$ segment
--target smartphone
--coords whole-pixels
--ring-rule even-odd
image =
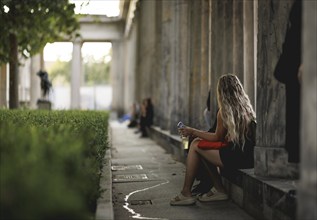
[[[179,121],[181,122],[178,122],[177,127],[180,128],[184,128],[186,126],[182,123],[184,122]]]

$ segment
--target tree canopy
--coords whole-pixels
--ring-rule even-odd
[[[10,66],[9,91],[9,108],[19,108],[18,87],[18,66],[19,62],[18,57],[21,55],[28,58],[36,54],[42,50],[47,43],[62,40],[69,38],[76,37],[75,31],[80,27],[76,15],[74,12],[75,5],[70,3],[66,0],[0,0],[0,64],[9,62]]]
[[[10,62],[10,39],[12,36],[16,36],[18,53],[26,57],[29,57],[41,51],[47,42],[53,42],[72,37],[79,26],[74,10],[75,5],[70,3],[66,0],[0,0],[0,28],[1,32],[0,39],[0,63],[6,62]]]

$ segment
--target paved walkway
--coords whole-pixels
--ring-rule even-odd
[[[187,219],[200,220],[212,219],[237,220],[249,220],[254,219],[236,205],[229,200],[211,203],[202,203],[198,202],[193,206],[180,207],[170,206],[169,203],[170,199],[180,192],[184,177],[185,165],[174,160],[171,155],[166,153],[164,149],[149,138],[139,138],[140,134],[134,134],[135,129],[128,129],[125,123],[119,123],[115,121],[110,123],[111,129],[112,147],[111,152],[112,180],[112,193],[114,220],[141,219],[166,219],[183,220]]]

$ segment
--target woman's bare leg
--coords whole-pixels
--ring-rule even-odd
[[[221,192],[225,192],[224,186],[223,186],[220,174],[219,173],[216,166],[210,163],[208,163],[204,158],[202,161],[207,170],[208,173],[213,183],[213,185],[217,190],[217,191]]]
[[[214,187],[220,192],[225,192],[225,189],[222,183],[222,180],[220,175],[217,169],[217,167],[223,167],[223,165],[220,156],[219,150],[204,150],[197,147],[196,148],[196,152],[200,155],[206,160],[205,162],[208,169],[207,169],[210,176],[211,177],[214,184]],[[207,164],[208,161],[211,164]]]
[[[200,160],[200,156],[199,155],[196,151],[196,147],[198,143],[198,142],[197,138],[195,141],[194,139],[190,146],[189,152],[187,157],[186,170],[185,178],[183,188],[181,192],[184,196],[192,196],[191,189],[195,179],[198,167],[199,167]]]
[[[225,190],[223,185],[222,182],[220,174],[218,172],[217,167],[223,167],[223,165],[220,157],[219,150],[203,150],[198,148],[198,141],[196,138],[191,144],[187,159],[185,179],[182,191],[180,192],[185,196],[191,196],[191,189],[194,182],[199,164],[202,160],[201,156],[213,165],[209,166],[211,167],[207,166],[207,168],[208,172],[214,184],[214,187],[220,192],[224,192]]]

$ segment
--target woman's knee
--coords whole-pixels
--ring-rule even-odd
[[[198,144],[200,139],[197,138],[193,140],[190,145],[190,150],[195,150],[196,151],[198,147]]]
[[[197,153],[208,161],[216,166],[224,167],[223,166],[220,156],[219,150],[210,150],[200,149],[198,146],[198,144],[201,139],[197,138],[193,140],[190,146],[190,151],[196,152]]]

